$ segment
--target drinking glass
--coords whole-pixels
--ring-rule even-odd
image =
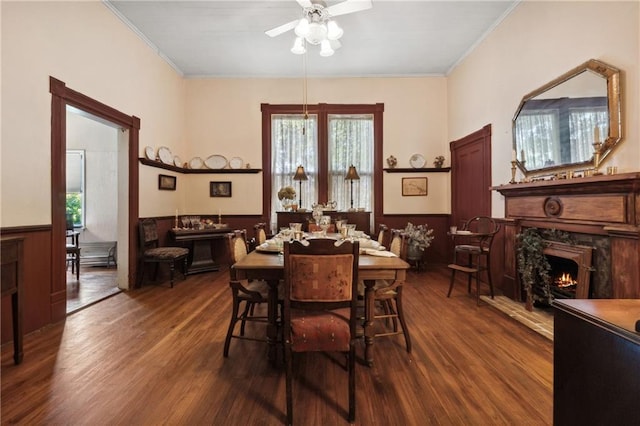
[[[181,219],[182,224],[184,229],[188,229],[188,228],[190,221],[188,216],[182,216]]]

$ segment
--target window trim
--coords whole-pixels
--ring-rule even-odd
[[[374,118],[374,156],[373,179],[374,202],[373,211],[374,225],[382,215],[383,185],[382,167],[383,161],[383,117],[384,103],[368,104],[334,104],[321,103],[313,105],[307,105],[308,114],[316,114],[318,118],[318,202],[323,203],[327,202],[328,186],[328,114],[372,114]],[[263,196],[263,216],[266,220],[270,220],[271,184],[271,177],[272,173],[271,166],[271,116],[275,114],[303,114],[303,105],[289,104],[278,105],[263,103],[261,107],[262,117],[262,132]]]

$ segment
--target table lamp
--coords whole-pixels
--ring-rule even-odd
[[[354,210],[353,203],[353,181],[355,180],[359,180],[360,178],[358,174],[354,165],[351,165],[348,170],[345,180],[349,180],[350,182],[350,210]]]
[[[308,179],[303,166],[301,165],[297,167],[297,169],[293,178],[294,181],[299,181],[299,203],[298,207],[302,209],[302,202],[301,193],[302,193],[301,189],[302,181],[307,181]]]

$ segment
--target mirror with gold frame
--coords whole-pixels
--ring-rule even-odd
[[[622,139],[620,70],[600,61],[592,59],[582,64],[536,90],[524,96],[513,118],[513,148],[517,154],[518,166],[525,175],[549,173],[562,169],[597,166]]]

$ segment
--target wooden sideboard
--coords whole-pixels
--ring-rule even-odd
[[[338,219],[346,219],[348,224],[355,224],[357,230],[361,230],[370,235],[370,212],[355,212],[333,211],[324,211],[324,215],[330,216],[333,223]],[[308,223],[313,221],[312,211],[306,211],[304,212],[277,212],[277,223],[278,229],[284,227],[288,227],[290,223],[303,223],[303,230],[308,232]]]
[[[14,360],[15,364],[21,364],[23,357],[23,281],[23,237],[7,237],[1,239],[1,269],[0,276],[2,297],[9,294],[11,297],[12,321],[14,351]]]
[[[640,319],[640,300],[626,299],[582,299],[568,300],[554,300],[554,397],[553,416],[555,425],[605,424],[618,425],[638,423],[640,408],[638,400],[640,393],[640,333],[635,331],[635,322]]]

